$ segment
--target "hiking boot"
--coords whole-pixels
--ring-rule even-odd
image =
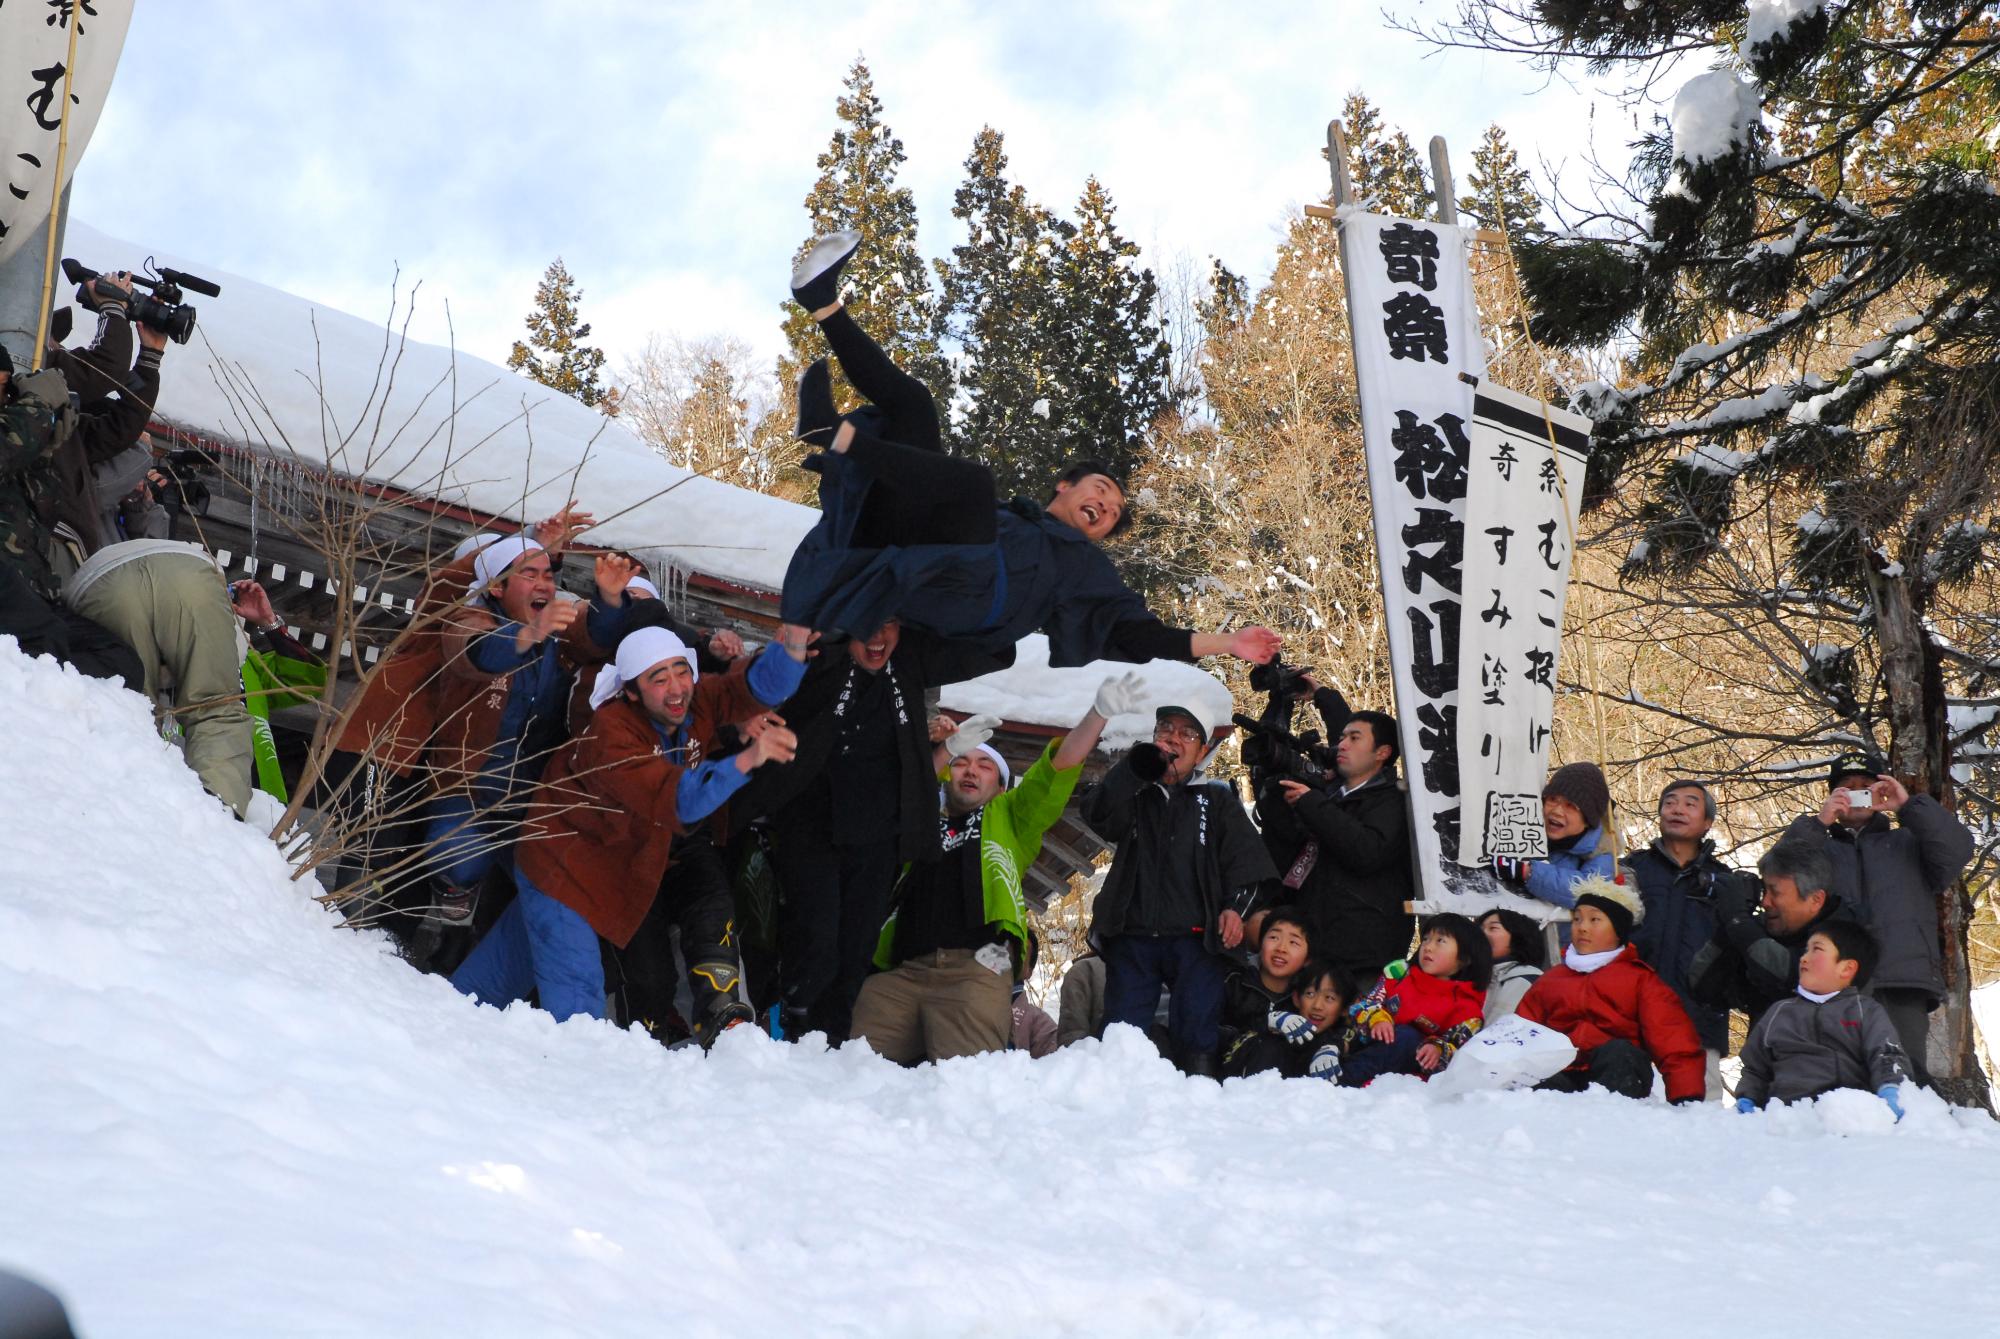
[[[723,1032],[740,1025],[754,1022],[754,1015],[749,1006],[738,1000],[730,999],[719,1001],[696,1027],[696,1034],[705,1050],[712,1047],[716,1039]]]
[[[794,268],[791,280],[792,298],[810,313],[838,302],[841,271],[861,244],[861,234],[856,231],[849,230],[831,233],[817,240]]]

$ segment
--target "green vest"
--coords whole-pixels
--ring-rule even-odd
[[[1080,777],[1082,766],[1058,772],[1052,761],[1061,740],[1052,740],[1015,787],[999,794],[984,807],[981,817],[981,881],[986,922],[1016,940],[1016,971],[1025,957],[1027,938],[1025,905],[1021,889],[1025,872],[1039,854],[1045,832],[1060,819]],[[874,963],[884,970],[894,968],[893,948],[897,915],[892,911],[879,937]]]
[[[242,667],[246,709],[252,718],[253,746],[259,788],[281,801],[289,800],[268,718],[274,705],[298,705],[319,699],[325,687],[327,667],[253,649],[248,652]]]

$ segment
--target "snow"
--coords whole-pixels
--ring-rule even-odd
[[[1713,443],[1704,443],[1679,457],[1675,463],[1695,471],[1729,479],[1737,477],[1753,458],[1746,453],[1725,448]]]
[[[1725,157],[1746,144],[1761,115],[1761,87],[1740,77],[1733,69],[1708,70],[1689,79],[1676,94],[1670,114],[1675,158],[1692,166]]]
[[[1751,48],[1766,44],[1784,36],[1795,22],[1820,12],[1825,6],[1827,0],[1748,0],[1746,44]]]
[[[1156,708],[1172,704],[1206,710],[1212,723],[1225,725],[1235,708],[1228,686],[1209,672],[1181,662],[1158,661],[1142,666],[1097,662],[1080,668],[1049,668],[1047,637],[1036,633],[1018,643],[1016,664],[1007,670],[943,688],[939,705],[956,713],[1000,715],[1003,719],[1064,727],[1075,724],[1091,707],[1103,679],[1137,669],[1145,679],[1147,701],[1142,712],[1112,718],[1103,735],[1104,748],[1120,749],[1151,738]]]
[[[1816,507],[1809,509],[1796,520],[1796,528],[1808,537],[1822,537],[1837,533],[1843,528],[1840,522],[1826,516]]]
[[[1035,1063],[1013,1052],[905,1072],[860,1051],[785,1046],[738,1028],[707,1058],[588,1020],[479,1007],[393,958],[379,935],[344,931],[296,889],[271,844],[204,795],[129,693],[26,658],[0,638],[0,804],[19,817],[0,840],[0,987],[10,1018],[1,1034],[0,1259],[57,1287],[88,1336],[801,1334],[894,1336],[955,1334],[1548,1333],[1551,1321],[1635,1337],[1683,1333],[1691,1316],[1723,1315],[1744,1331],[1832,1335],[1989,1333],[2000,1290],[1976,1225],[2000,1195],[2000,1126],[1912,1092],[1900,1127],[1859,1094],[1755,1117],[1593,1096],[1482,1093],[1444,1101],[1411,1078],[1359,1092],[1276,1078],[1225,1085],[1181,1078],[1127,1030]],[[1840,1242],[1840,1287],[1827,1287],[1827,1242]],[[1617,1284],[1576,1292],[1578,1270]]]
[[[600,517],[633,508],[590,533],[588,538],[758,588],[778,590],[791,552],[817,515],[811,509],[699,477],[666,462],[628,427],[506,368],[448,348],[412,342],[398,350],[382,324],[332,310],[190,257],[157,253],[159,264],[191,271],[222,285],[221,298],[198,298],[199,320],[193,343],[170,347],[163,364],[159,417],[185,428],[336,468],[521,521],[539,519],[576,497]],[[64,240],[67,252],[109,269],[132,262],[147,251],[71,220]],[[333,425],[322,431],[321,378]],[[392,380],[384,364],[385,348],[395,367]],[[263,406],[245,413],[246,400]]]

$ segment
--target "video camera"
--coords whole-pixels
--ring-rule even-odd
[[[1248,676],[1250,688],[1254,691],[1267,693],[1290,699],[1300,695],[1304,680],[1312,673],[1310,667],[1285,664],[1280,657],[1274,656],[1269,662],[1252,666]]]
[[[195,328],[197,309],[183,302],[183,288],[211,297],[220,297],[219,285],[189,273],[171,268],[156,267],[150,256],[145,263],[146,274],[134,273],[131,278],[134,289],[129,307],[130,318],[162,332],[178,344],[188,343]],[[100,272],[86,267],[72,259],[66,258],[61,262],[65,277],[78,284],[77,303],[88,311],[98,311],[102,304],[92,293],[89,281],[100,277]]]
[[[1297,735],[1272,724],[1236,712],[1231,719],[1247,735],[1240,750],[1245,764],[1251,771],[1254,787],[1260,791],[1271,779],[1291,779],[1315,786],[1325,785],[1328,773],[1335,767],[1335,750],[1321,741],[1316,730]]]

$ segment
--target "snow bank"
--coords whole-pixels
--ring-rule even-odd
[[[385,327],[214,267],[202,259],[157,253],[159,264],[188,270],[221,284],[221,298],[195,298],[201,314],[193,343],[170,348],[162,368],[161,418],[198,432],[273,450],[517,520],[538,520],[576,496],[600,517],[635,508],[592,532],[590,538],[762,589],[778,590],[792,549],[817,516],[812,509],[692,475],[666,462],[627,427],[504,367],[432,344],[385,345]],[[108,269],[136,263],[147,251],[72,220],[65,238],[66,252]],[[332,421],[324,427],[317,381],[324,384]],[[244,415],[245,399],[261,401],[263,408]]]
[[[57,1285],[91,1338],[298,1335],[1096,1335],[1685,1333],[1693,1317],[1720,1317],[1744,1332],[1832,1335],[1989,1333],[2000,1287],[1978,1230],[2000,1193],[2000,1130],[1918,1095],[1900,1128],[1867,1095],[1753,1118],[1596,1096],[1483,1094],[1444,1103],[1410,1079],[1355,1093],[1297,1080],[1216,1085],[1180,1078],[1130,1032],[1037,1062],[1012,1053],[904,1072],[861,1052],[786,1047],[739,1028],[708,1058],[592,1022],[478,1007],[393,958],[378,936],[341,931],[293,886],[269,844],[202,794],[131,695],[23,657],[0,638],[0,803],[13,818],[0,837],[0,1075],[0,1261]]]
[[[1115,750],[1151,738],[1157,708],[1171,704],[1206,710],[1213,724],[1226,724],[1235,706],[1228,687],[1210,672],[1181,662],[1156,661],[1142,667],[1101,661],[1083,667],[1050,669],[1047,636],[1035,633],[1018,643],[1016,663],[1011,669],[943,688],[939,705],[959,713],[991,713],[1006,719],[1064,727],[1074,724],[1092,707],[1097,689],[1106,677],[1138,669],[1145,678],[1146,696],[1143,712],[1112,718],[1104,732],[1104,746]]]

